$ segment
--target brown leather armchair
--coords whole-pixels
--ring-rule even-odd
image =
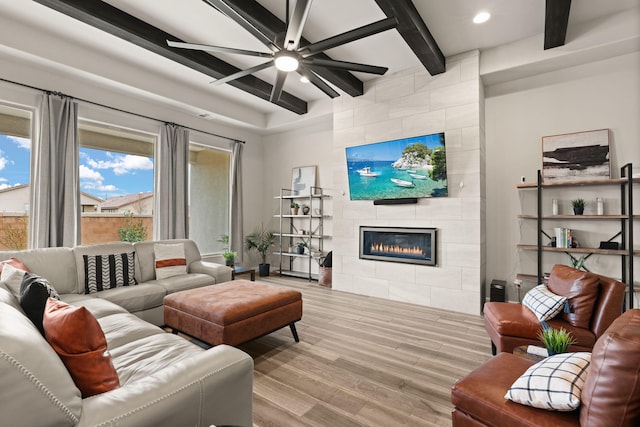
[[[512,402],[504,397],[510,387],[534,362],[509,353],[500,353],[454,384],[451,393],[451,400],[455,407],[452,415],[453,427],[478,426],[509,427],[563,427],[567,426],[600,427],[636,427],[640,425],[640,308],[628,311],[614,321],[608,329],[597,341],[594,347],[586,380],[582,389],[580,408],[568,412],[544,410]]]
[[[555,329],[562,327],[572,333],[578,344],[569,347],[569,351],[590,351],[597,340],[617,317],[621,315],[625,289],[624,284],[611,278],[579,270],[563,265],[554,265],[548,281],[548,288],[556,294],[568,297],[570,312],[561,314],[546,322]],[[484,305],[484,318],[485,328],[492,342],[493,355],[497,352],[512,352],[514,348],[523,345],[541,345],[537,335],[541,328],[540,322],[533,312],[521,304],[489,302]]]

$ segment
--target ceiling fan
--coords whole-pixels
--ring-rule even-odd
[[[271,41],[269,37],[224,0],[204,0],[232,19],[269,48],[272,52],[263,52],[216,46],[178,42],[167,40],[167,44],[172,47],[223,53],[229,53],[270,59],[266,62],[237,72],[212,82],[217,86],[273,66],[277,68],[277,76],[270,95],[270,102],[278,102],[282,93],[284,84],[289,72],[295,71],[312,83],[330,97],[334,98],[340,95],[315,72],[319,68],[328,68],[382,75],[389,69],[385,67],[313,57],[316,55],[332,48],[394,28],[398,25],[396,18],[387,18],[340,34],[315,43],[300,46],[303,29],[309,14],[312,0],[297,0],[290,18],[289,13],[289,0],[286,3],[286,30]]]

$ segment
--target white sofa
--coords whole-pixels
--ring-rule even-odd
[[[0,252],[0,261],[13,257],[19,259],[33,272],[47,279],[65,301],[73,305],[84,305],[97,319],[106,337],[109,350],[120,381],[120,388],[83,399],[61,360],[20,308],[18,297],[0,283],[0,375],[2,379],[0,390],[0,424],[15,426],[169,426],[252,425],[252,390],[253,360],[245,353],[232,347],[222,345],[206,350],[180,337],[163,331],[158,325],[162,325],[162,299],[167,293],[230,280],[231,270],[223,265],[202,262],[196,244],[189,240],[163,242],[168,243],[184,242],[189,273],[161,280],[155,279],[153,242],[127,243],[113,243],[72,248],[51,248],[22,251]],[[84,295],[84,255],[128,252],[135,249],[137,285],[111,289]]]

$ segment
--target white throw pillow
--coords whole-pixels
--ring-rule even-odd
[[[4,264],[0,278],[0,282],[4,283],[12,293],[12,294],[18,298],[20,297],[20,289],[22,281],[26,271],[16,268],[12,265],[7,263],[8,264]]]
[[[578,352],[576,353],[564,353],[551,356],[532,366],[521,376],[516,380],[506,394],[505,398],[521,404],[547,410],[570,411],[577,409],[580,404],[580,399],[583,386],[586,379],[592,353],[586,352]]]
[[[542,284],[535,287],[528,292],[527,292],[521,303],[532,311],[540,321],[546,321],[556,316],[562,311],[567,299],[566,297],[555,294],[548,289],[546,285]]]
[[[187,273],[185,253],[184,252],[184,244],[180,243],[178,244],[154,244],[155,264],[156,279],[163,279]]]

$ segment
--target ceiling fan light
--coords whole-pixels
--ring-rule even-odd
[[[298,66],[299,66],[299,62],[297,58],[285,52],[280,52],[275,59],[275,65],[277,69],[282,71],[289,72],[297,70]]]
[[[485,11],[481,11],[474,16],[473,21],[476,24],[480,24],[485,22],[489,20],[491,16],[490,12]]]

